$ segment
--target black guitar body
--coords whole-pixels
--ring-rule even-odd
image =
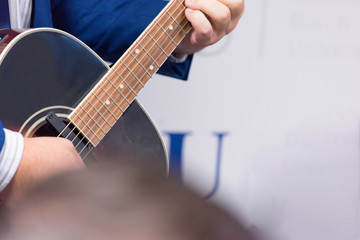
[[[45,118],[51,111],[66,123],[66,117],[84,97],[97,82],[108,71],[108,66],[85,45],[75,38],[63,32],[52,29],[38,29],[27,31],[18,35],[11,31],[5,30],[0,30],[0,35],[2,39],[0,43],[0,90],[0,119],[3,123],[4,127],[15,131],[19,131],[25,136],[54,135],[58,134],[49,124]],[[91,153],[100,161],[111,159],[119,159],[139,161],[141,163],[159,166],[166,173],[168,164],[164,145],[155,126],[138,102],[134,101],[98,146]]]

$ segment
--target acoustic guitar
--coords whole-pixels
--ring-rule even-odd
[[[10,30],[0,30],[0,118],[6,128],[19,132],[27,137],[42,136],[57,136],[66,138],[72,141],[79,154],[85,159],[91,151],[97,161],[109,158],[131,158],[143,161],[152,161],[151,164],[157,164],[166,171],[168,167],[167,156],[163,142],[156,127],[136,98],[140,91],[178,45],[191,28],[190,24],[187,20],[184,13],[185,8],[183,0],[172,0],[165,7],[122,56],[111,68],[95,53],[81,41],[67,33],[59,30],[46,28],[32,29],[20,33]]]

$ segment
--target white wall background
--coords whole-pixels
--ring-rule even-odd
[[[212,132],[230,132],[224,140],[221,171],[220,187],[212,200],[220,202],[237,215],[279,240],[360,240],[360,63],[360,0],[247,0],[245,13],[237,29],[220,43],[196,55],[192,67],[189,81],[185,82],[156,76],[141,94],[140,99],[156,122],[161,131],[193,133],[185,140],[183,177],[185,182],[195,186],[201,194],[206,195],[213,186],[217,141]]]

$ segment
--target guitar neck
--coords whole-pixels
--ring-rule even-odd
[[[133,101],[148,81],[158,70],[191,29],[191,26],[185,16],[185,9],[184,0],[171,0],[130,47],[97,84],[80,103],[70,115],[69,119],[94,147],[104,138],[104,137]]]

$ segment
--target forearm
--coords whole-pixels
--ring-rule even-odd
[[[23,138],[20,134],[5,130],[5,142],[0,154],[0,201],[2,205],[8,208],[15,207],[17,200],[21,198],[28,190],[39,182],[42,181],[50,176],[58,174],[62,172],[83,169],[85,164],[77,153],[72,143],[68,140],[63,138],[47,137]]]

